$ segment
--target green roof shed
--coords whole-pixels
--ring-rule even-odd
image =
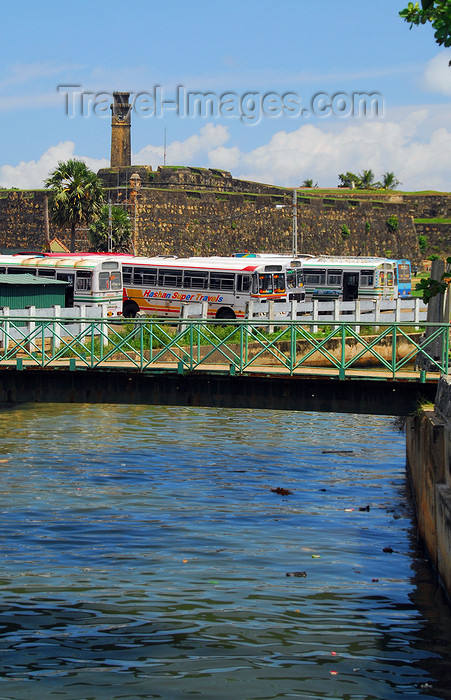
[[[55,305],[59,305],[65,308],[65,293],[68,282],[44,277],[37,277],[31,274],[26,273],[24,274],[0,274],[0,307],[8,307],[11,309],[24,309],[30,306],[34,306],[37,308],[48,308]]]

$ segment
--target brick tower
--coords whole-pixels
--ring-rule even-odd
[[[113,98],[114,102],[111,106],[112,113],[111,130],[111,150],[110,167],[125,167],[131,165],[131,106],[129,102],[130,93],[126,92],[113,92]]]

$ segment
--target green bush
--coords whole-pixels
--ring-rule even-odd
[[[388,230],[392,233],[396,232],[398,230],[399,222],[397,215],[393,215],[388,218],[386,223]]]
[[[343,224],[341,227],[341,235],[342,239],[347,240],[350,236],[350,231],[346,224]]]
[[[418,236],[418,242],[420,250],[424,254],[427,248],[428,240],[426,235],[422,234]]]

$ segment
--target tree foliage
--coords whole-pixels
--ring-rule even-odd
[[[112,252],[129,252],[132,229],[130,220],[128,214],[121,208],[116,206],[112,206],[111,211],[111,234]],[[108,252],[109,218],[109,205],[104,205],[101,210],[98,218],[89,225],[89,233],[91,244],[95,251],[102,252]]]
[[[395,189],[401,184],[400,182],[393,172],[387,172],[383,174],[382,182],[375,181],[375,176],[372,170],[368,169],[358,174],[349,171],[338,175],[339,181],[338,187],[362,189]]]
[[[71,226],[71,236],[70,251],[75,252],[75,232],[77,226],[87,225],[98,216],[104,200],[104,196],[101,184],[94,172],[89,169],[85,163],[71,158],[66,162],[60,161],[57,167],[45,181],[45,187],[51,191],[50,200],[50,211],[53,222],[62,227]]]
[[[318,183],[314,183],[314,180],[310,178],[306,179],[305,179],[302,184],[301,187],[306,188],[316,188],[318,187]]]
[[[386,222],[387,228],[391,233],[395,233],[398,229],[399,225],[399,221],[397,216],[395,215],[391,215],[387,220]]]
[[[393,172],[387,172],[383,174],[381,185],[382,188],[388,190],[396,189],[402,183],[398,180]]]
[[[421,5],[417,2],[409,2],[406,8],[405,8],[398,13],[406,22],[410,23],[410,29],[414,25],[418,26],[430,22],[433,28],[435,40],[438,45],[447,47],[451,46],[451,0],[422,0]]]
[[[436,280],[432,278],[421,279],[416,285],[416,290],[421,291],[423,302],[427,304],[431,299],[433,297],[445,293],[451,282],[451,271],[445,271],[441,276],[440,280]],[[448,268],[451,266],[451,257],[447,257],[446,261]]]
[[[341,227],[340,232],[341,232],[341,236],[343,240],[347,240],[350,236],[350,231],[347,225],[345,224],[344,223]]]

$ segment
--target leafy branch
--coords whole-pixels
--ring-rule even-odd
[[[405,21],[410,23],[410,29],[414,25],[418,26],[430,22],[434,30],[434,37],[437,44],[447,47],[451,46],[451,4],[450,0],[421,0],[421,9],[418,2],[409,2],[406,8],[405,8],[398,13]]]
[[[446,292],[451,282],[451,271],[445,271],[441,276],[440,280],[436,280],[432,278],[421,279],[416,285],[416,290],[422,292],[422,296],[423,302],[427,304],[433,297]],[[447,257],[446,262],[449,267],[451,264],[451,257]]]

